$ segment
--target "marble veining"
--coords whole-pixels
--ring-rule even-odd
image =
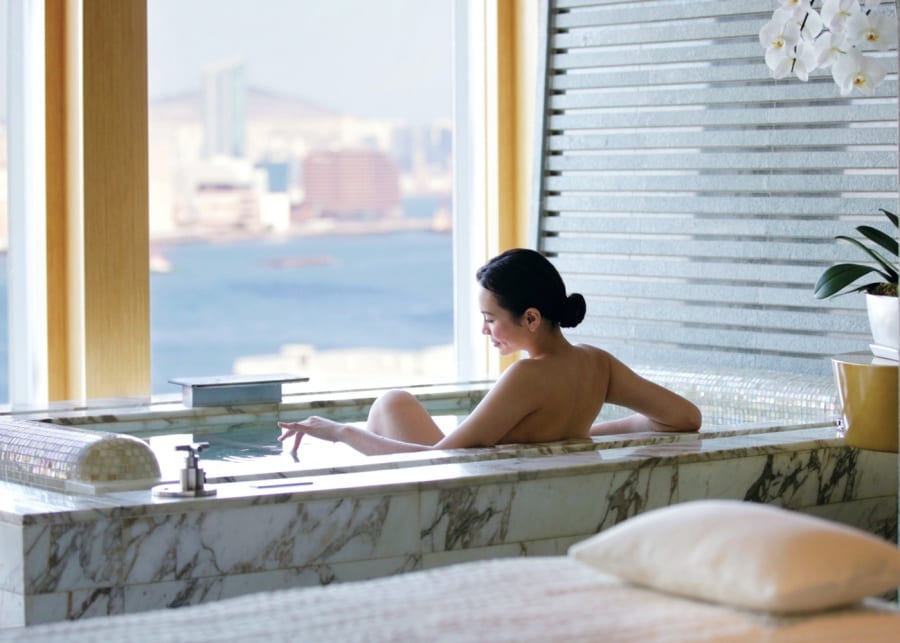
[[[504,483],[491,486],[489,490],[467,486],[423,493],[422,506],[424,526],[420,533],[423,546],[433,551],[445,551],[472,547],[476,542],[478,546],[488,546],[504,542],[508,528],[511,508],[516,492],[515,484]]]

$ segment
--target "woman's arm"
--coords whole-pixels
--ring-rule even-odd
[[[378,455],[427,450],[438,447],[401,441],[378,435],[353,425],[340,423],[317,416],[311,416],[302,421],[294,422],[278,422],[278,426],[283,430],[282,435],[278,438],[281,442],[293,437],[292,451],[296,452],[304,435],[309,435],[316,438],[332,442],[342,442],[366,455]]]
[[[610,375],[608,392],[606,401],[634,410],[637,414],[621,419],[594,424],[591,428],[590,435],[654,431],[696,431],[701,427],[702,417],[699,408],[687,399],[640,376],[614,357],[609,355]]]
[[[428,450],[493,446],[526,415],[533,411],[541,396],[539,372],[535,365],[518,362],[507,369],[468,417],[451,433],[445,436],[433,446],[388,438],[349,424],[344,424],[314,415],[300,422],[278,422],[283,434],[278,438],[281,442],[293,438],[292,451],[297,451],[304,434],[332,442],[342,442],[366,455],[377,455]]]

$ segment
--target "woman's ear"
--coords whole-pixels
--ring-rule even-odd
[[[526,326],[530,331],[534,332],[541,326],[542,316],[540,312],[537,308],[532,307],[527,309],[523,315],[523,318]]]

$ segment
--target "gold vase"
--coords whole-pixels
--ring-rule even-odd
[[[848,445],[858,448],[894,452],[898,452],[898,362],[875,357],[867,353],[850,353],[832,357],[833,370],[841,409],[844,435]]]

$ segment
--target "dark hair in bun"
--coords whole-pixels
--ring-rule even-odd
[[[528,249],[517,248],[503,252],[478,269],[476,276],[480,285],[494,294],[499,305],[517,317],[521,317],[528,308],[536,308],[544,318],[565,328],[577,326],[584,318],[586,311],[586,303],[582,294],[574,293],[567,296],[564,282],[553,264],[539,252]]]

